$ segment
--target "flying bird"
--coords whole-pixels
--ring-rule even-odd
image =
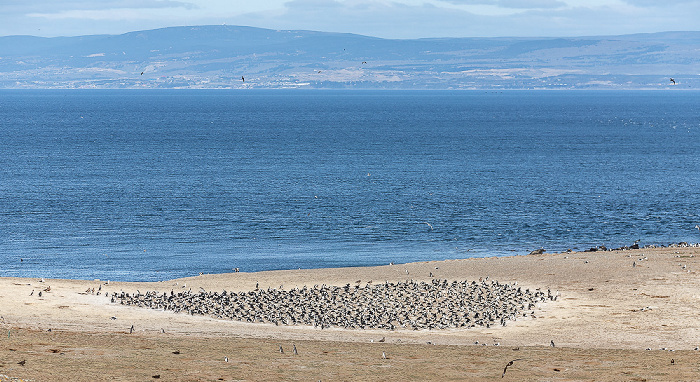
[[[243,83],[244,82],[245,82],[244,76],[241,77]]]
[[[676,83],[674,79],[672,78],[670,78],[670,82],[675,85]]]
[[[502,375],[502,379],[504,377],[508,368],[509,367],[513,365],[515,361],[523,360],[522,359],[521,357],[520,359],[516,359],[512,360],[505,365]]]

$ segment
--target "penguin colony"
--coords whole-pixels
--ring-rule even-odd
[[[532,314],[538,303],[556,300],[557,296],[548,291],[523,289],[514,284],[505,284],[494,281],[452,281],[434,279],[429,282],[410,281],[361,286],[348,284],[342,287],[324,285],[291,289],[270,289],[236,293],[224,291],[220,293],[201,290],[197,294],[190,291],[177,292],[115,293],[110,294],[113,303],[228,319],[246,322],[271,323],[277,325],[305,325],[323,328],[370,329],[410,329],[414,330],[503,326],[509,321]]]

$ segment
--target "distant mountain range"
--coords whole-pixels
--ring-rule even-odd
[[[209,26],[175,27],[113,35],[99,35],[47,38],[24,36],[0,37],[0,88],[315,88],[426,89],[700,89],[700,32],[671,32],[614,36],[553,38],[438,38],[403,40],[374,38],[360,35],[291,30],[275,30],[225,25]]]

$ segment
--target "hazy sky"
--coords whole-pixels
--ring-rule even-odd
[[[170,26],[216,24],[241,25],[277,29],[300,29],[351,33],[390,38],[447,37],[538,36],[569,36],[618,34],[686,30],[700,30],[700,0],[387,0],[248,0],[244,1],[228,0],[0,0],[0,35],[71,36],[89,34],[117,34],[135,30],[150,29]]]

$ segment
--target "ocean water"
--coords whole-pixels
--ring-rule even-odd
[[[540,247],[548,250],[583,249],[599,245],[659,244],[700,241],[700,164],[700,92],[479,91],[375,91],[76,90],[0,91],[0,276],[49,277],[122,280],[162,280],[205,273],[303,268],[356,266],[486,256],[521,255]]]

